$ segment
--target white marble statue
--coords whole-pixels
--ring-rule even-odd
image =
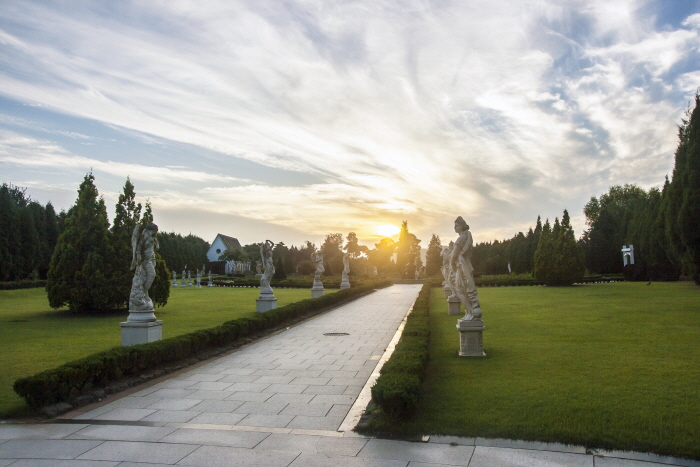
[[[201,278],[205,271],[205,266],[204,264],[201,270],[196,270],[196,288],[201,288]]]
[[[172,287],[178,287],[177,277],[177,273],[174,271],[172,271],[172,276],[173,280]]]
[[[455,220],[455,231],[459,236],[455,243],[450,256],[450,264],[453,293],[457,295],[466,308],[466,314],[460,321],[480,320],[482,315],[477,292],[473,277],[473,268],[470,261],[473,248],[473,240],[467,224],[461,216]]]
[[[443,276],[444,280],[444,286],[451,289],[451,275],[450,260],[452,252],[454,246],[454,242],[450,241],[449,245],[443,248],[441,254],[443,261],[441,272]]]
[[[270,284],[271,280],[275,272],[275,269],[273,261],[272,251],[274,247],[274,243],[267,239],[260,247],[260,251],[263,270],[260,280],[261,286],[261,293],[273,293]]]
[[[256,262],[256,274],[262,274],[262,263],[260,262]]]
[[[192,286],[193,285],[191,272],[189,269],[187,272],[187,278],[188,286]]]
[[[187,278],[187,263],[183,269],[183,270],[181,278],[181,285],[182,287],[186,287],[187,285],[186,276]]]
[[[315,251],[311,253],[311,259],[315,266],[314,282],[321,282],[321,274],[325,272],[325,269],[323,263],[323,253],[319,250],[320,251]]]
[[[378,276],[378,270],[376,266],[374,265],[371,266],[372,270],[372,275],[374,276]]]
[[[207,286],[209,287],[213,287],[213,278],[211,268],[208,275],[208,282]]]
[[[144,226],[137,224],[134,229],[132,235],[132,260],[131,269],[135,271],[132,281],[132,285],[129,303],[129,307],[130,311],[150,311],[154,310],[153,302],[148,294],[150,288],[156,276],[155,268],[156,262],[155,253],[159,247],[156,235],[158,231],[158,227],[154,223],[150,222]]]
[[[342,272],[342,281],[347,282],[349,277],[350,269],[349,255],[350,254],[346,253],[343,256],[343,262],[344,268]]]

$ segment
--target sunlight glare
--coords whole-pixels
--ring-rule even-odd
[[[378,234],[384,237],[391,237],[399,233],[400,231],[400,227],[392,225],[381,225],[376,228],[377,235]]]

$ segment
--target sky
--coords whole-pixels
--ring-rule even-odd
[[[246,244],[270,240],[296,246],[307,240],[320,244],[328,232],[353,233],[368,247],[405,221],[426,248],[433,233],[445,244],[456,237],[452,224],[459,214],[469,222],[475,243],[507,238],[534,225],[538,215],[552,220],[568,209],[577,236],[586,228],[583,206],[615,185],[634,183],[645,189],[659,187],[672,172],[678,126],[700,83],[700,0],[633,1],[357,0],[121,1],[116,2],[3,0],[0,4],[0,181],[27,188],[27,194],[43,204],[50,201],[58,211],[74,204],[80,182],[90,170],[113,218],[115,204],[127,177],[133,182],[139,202],[150,200],[159,230],[195,234],[210,242],[221,232]]]

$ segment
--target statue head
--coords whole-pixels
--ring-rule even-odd
[[[460,216],[458,217],[457,217],[454,224],[455,224],[455,232],[458,233],[469,230],[469,227],[465,220]]]

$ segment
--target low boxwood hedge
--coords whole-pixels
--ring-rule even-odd
[[[429,300],[431,287],[437,285],[427,281],[423,286],[406,321],[402,335],[391,357],[380,370],[380,375],[372,389],[372,399],[387,415],[397,418],[403,418],[411,416],[415,411],[418,405],[421,384],[425,375],[425,370],[429,356],[429,341],[430,335],[429,320]]]
[[[125,377],[133,376],[193,357],[201,352],[234,345],[238,339],[249,338],[263,332],[304,319],[324,311],[331,306],[338,305],[369,293],[374,289],[391,285],[391,281],[379,281],[373,283],[355,287],[313,299],[307,299],[266,312],[225,322],[218,326],[150,343],[126,347],[115,347],[31,376],[19,379],[14,384],[14,390],[31,406],[37,408],[71,400],[96,388],[104,387]]]
[[[10,281],[0,282],[0,290],[11,290],[33,288],[42,288],[46,287],[47,280],[20,280],[18,281]]]

